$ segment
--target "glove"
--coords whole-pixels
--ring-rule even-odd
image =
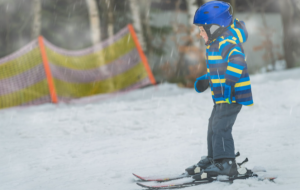
[[[231,86],[230,86],[226,84],[225,83],[224,90],[224,98],[227,103],[230,104],[232,103],[231,96]]]
[[[194,84],[194,86],[195,90],[199,93],[203,92],[207,89],[209,85],[208,76],[207,74],[206,74],[202,76],[198,78],[197,78]]]

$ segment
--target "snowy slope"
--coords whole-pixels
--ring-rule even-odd
[[[200,157],[206,154],[206,136],[208,120],[213,106],[209,90],[200,95],[192,89],[183,89],[171,84],[164,84],[139,90],[101,102],[91,104],[69,105],[45,105],[23,109],[14,109],[0,110],[0,190],[107,190],[137,190],[141,188],[136,185],[132,172],[142,175],[150,175],[168,173],[173,174],[182,173],[185,168],[199,161]],[[300,125],[300,69],[288,70],[261,75],[251,76],[255,105],[251,107],[244,107],[239,115],[233,130],[236,148],[242,153],[238,161],[242,161],[245,157],[249,158],[248,168],[258,165],[263,166],[270,172],[279,176],[275,183],[266,181],[260,182],[250,179],[237,181],[231,185],[219,182],[188,188],[192,190],[197,189],[256,189],[288,190],[300,188]]]

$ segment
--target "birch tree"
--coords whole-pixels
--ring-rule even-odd
[[[108,21],[108,26],[107,30],[108,32],[108,36],[109,38],[113,37],[114,33],[114,16],[113,12],[114,0],[105,0],[105,3],[107,7]]]
[[[153,39],[153,35],[151,30],[150,21],[151,2],[152,1],[145,0],[147,1],[140,1],[141,9],[141,24],[145,31],[144,32],[145,35],[142,34],[144,38],[143,37],[145,45],[144,51],[145,50],[146,52],[146,49],[148,53],[152,52],[152,46],[151,44]]]
[[[90,28],[91,33],[91,37],[93,45],[94,45],[100,42],[101,38],[100,24],[100,20],[99,13],[96,0],[86,0],[86,2],[89,14]]]
[[[136,33],[141,46],[144,51],[146,50],[145,40],[144,39],[143,34],[143,30],[141,21],[140,16],[141,15],[140,12],[139,1],[137,0],[129,0],[130,7],[132,14],[133,27],[134,27]]]
[[[95,45],[99,43],[101,39],[100,20],[99,13],[96,0],[86,0],[86,2],[89,14],[90,28],[91,34],[92,44]],[[105,63],[105,55],[104,51],[100,51],[97,55],[99,65]],[[106,67],[102,67],[102,68],[101,72],[106,73],[108,72],[107,69],[102,69]]]
[[[31,39],[35,39],[40,35],[41,29],[41,0],[32,0],[33,19],[32,29],[31,38]]]
[[[111,43],[113,43],[114,29],[114,8],[113,8],[115,5],[115,1],[113,0],[105,0],[105,5],[107,10],[106,11],[108,17],[107,18],[107,31],[108,37]],[[114,49],[110,48],[109,49],[109,55],[114,56],[115,54],[115,53]]]

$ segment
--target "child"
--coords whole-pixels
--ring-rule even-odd
[[[195,88],[197,92],[203,92],[208,86],[208,82],[211,89],[214,106],[209,120],[207,137],[208,155],[202,158],[199,163],[186,169],[189,174],[194,174],[196,169],[200,167],[203,171],[211,176],[223,175],[234,176],[238,175],[235,159],[234,141],[232,135],[232,128],[237,116],[241,109],[242,105],[249,106],[253,105],[252,95],[249,75],[247,70],[247,66],[244,52],[242,45],[247,39],[247,33],[244,22],[237,19],[233,20],[230,12],[231,4],[220,1],[210,1],[199,8],[196,12],[194,18],[194,24],[198,26],[200,30],[200,34],[205,41],[206,47],[206,54],[207,74],[198,78],[195,83]]]

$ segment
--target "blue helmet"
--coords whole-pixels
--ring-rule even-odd
[[[194,24],[199,26],[203,26],[208,36],[210,41],[211,41],[221,35],[225,28],[232,24],[232,14],[230,11],[231,5],[228,3],[220,1],[211,1],[202,5],[196,12],[194,16]]]

